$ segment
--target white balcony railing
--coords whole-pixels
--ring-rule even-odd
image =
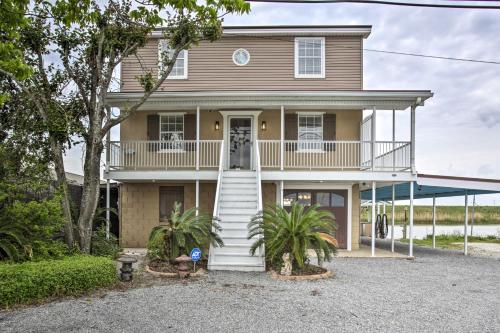
[[[285,140],[283,152],[283,169],[319,169],[364,170],[372,168],[372,142],[368,141],[309,141]],[[373,169],[377,171],[395,171],[406,170],[410,168],[410,156],[411,144],[408,142],[377,141],[374,145],[375,149]],[[282,153],[280,140],[259,140],[258,143],[260,151],[261,165],[262,169],[281,169],[281,155]]]
[[[378,141],[373,144],[374,150],[374,158],[372,163],[372,141],[309,141],[285,140],[283,150],[280,140],[257,140],[260,166],[264,170],[268,169],[285,170],[296,169],[311,170],[347,170],[352,171],[359,170],[390,171],[401,171],[410,169],[411,142]],[[192,169],[218,169],[221,159],[222,149],[222,140],[199,140],[199,152],[197,152],[197,140],[177,141],[113,141],[109,143],[109,169],[114,170],[149,170]]]
[[[109,157],[109,165],[110,169],[143,170],[148,169],[195,169],[197,162],[197,140],[179,140],[177,141],[111,141],[109,145],[110,152]],[[221,148],[222,140],[199,140],[199,168],[218,168],[221,152]]]

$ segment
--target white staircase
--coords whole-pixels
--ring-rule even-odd
[[[254,257],[248,252],[255,239],[247,240],[248,230],[247,226],[251,219],[258,211],[258,184],[256,171],[223,171],[220,181],[220,194],[218,202],[214,203],[218,206],[218,211],[219,223],[222,229],[220,234],[224,242],[224,247],[211,247],[210,251],[209,270],[218,270],[255,271],[265,271],[264,258],[259,248]]]

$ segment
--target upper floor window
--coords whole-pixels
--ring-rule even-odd
[[[187,79],[188,75],[188,50],[183,50],[179,52],[179,53],[176,61],[167,79]],[[159,74],[163,69],[163,63],[162,59],[163,55],[167,54],[172,57],[174,51],[170,49],[167,40],[159,40]]]
[[[301,37],[299,38],[295,38],[295,78],[325,78],[325,38],[319,37]]]
[[[299,150],[322,150],[323,130],[323,115],[299,114],[298,117],[298,132]]]

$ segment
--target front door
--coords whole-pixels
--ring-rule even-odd
[[[229,168],[237,170],[247,170],[251,169],[252,145],[252,118],[248,117],[229,117]]]

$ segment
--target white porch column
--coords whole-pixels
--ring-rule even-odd
[[[374,257],[375,255],[375,233],[376,213],[376,182],[372,182],[372,206],[371,227],[371,256]]]
[[[110,132],[109,130],[106,136],[106,158],[105,171],[107,175],[106,186],[106,212],[105,216],[106,220],[106,239],[109,239],[110,233],[110,182],[109,175],[110,153]]]
[[[391,221],[391,252],[394,252],[394,246],[395,238],[394,234],[395,220],[395,186],[393,183],[392,188],[392,202]]]
[[[393,154],[392,152],[393,160],[393,171],[395,171],[396,161],[396,156],[395,152],[396,146],[395,142],[396,130],[396,122],[395,111],[393,108],[392,113],[392,148]]]
[[[432,219],[432,248],[436,248],[435,230],[436,226],[436,198],[434,195],[433,200]]]
[[[412,105],[411,108],[411,149],[410,160],[411,170],[414,175],[416,173],[415,162],[415,137],[416,139],[415,132],[415,123],[416,105]]]
[[[375,168],[375,164],[376,150],[375,152],[376,146],[376,142],[375,144],[376,138],[376,116],[377,110],[375,106],[373,108],[373,112],[371,122],[371,168],[373,172]]]
[[[201,107],[197,106],[196,113],[196,169],[198,172],[200,165],[200,108]]]
[[[199,214],[199,206],[200,208],[199,201],[199,180],[196,180],[195,191],[195,198],[196,216],[200,215]]]
[[[280,181],[280,201],[279,203],[281,207],[283,207],[284,201],[284,181]]]
[[[468,255],[468,194],[466,189],[465,194],[465,211],[464,230],[464,255]]]
[[[410,202],[409,231],[409,256],[413,258],[413,232],[414,212],[414,183],[412,180],[410,183]]]
[[[284,142],[284,133],[285,123],[284,125],[285,117],[285,111],[284,106],[281,106],[280,121],[280,170],[284,171],[284,155],[285,151]]]

